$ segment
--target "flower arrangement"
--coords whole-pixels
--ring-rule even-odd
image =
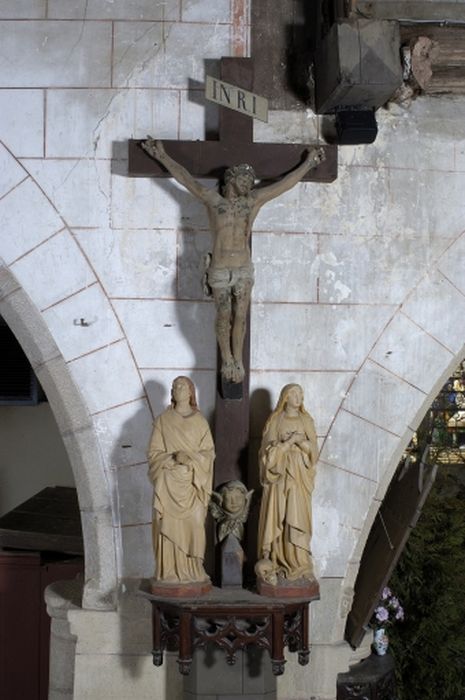
[[[371,623],[375,629],[380,629],[392,624],[397,621],[404,621],[404,610],[400,603],[398,598],[394,595],[389,587],[385,587],[382,592],[381,597],[377,606],[374,611]]]

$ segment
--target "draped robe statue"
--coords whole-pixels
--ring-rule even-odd
[[[256,567],[258,577],[273,585],[283,581],[314,580],[310,545],[312,526],[311,498],[314,486],[315,469],[318,453],[317,440],[313,420],[304,408],[302,388],[295,383],[283,387],[276,409],[269,418],[265,427],[259,456],[260,464],[260,475],[263,491],[260,514],[258,538],[259,560]]]
[[[214,445],[208,423],[197,408],[194,385],[187,377],[179,377],[173,381],[172,394],[172,404],[155,421],[149,448],[149,475],[154,487],[153,516],[153,542],[156,566],[155,581],[165,583],[200,583],[210,581],[203,567],[206,542],[205,521],[212,488]]]

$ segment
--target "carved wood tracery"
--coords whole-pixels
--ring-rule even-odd
[[[266,650],[270,655],[273,673],[280,676],[285,670],[284,647],[288,647],[289,651],[298,653],[299,664],[304,665],[309,662],[308,629],[308,610],[309,600],[271,600],[246,591],[235,600],[221,602],[220,598],[200,601],[166,600],[149,595],[152,606],[153,636],[153,663],[157,666],[163,664],[163,651],[178,651],[178,663],[180,674],[189,675],[195,649],[211,644],[223,650],[228,664],[233,665],[236,661],[236,653],[253,646]]]

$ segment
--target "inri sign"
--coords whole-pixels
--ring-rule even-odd
[[[268,122],[268,101],[264,98],[215,78],[206,75],[205,92],[205,98],[216,103],[265,122]]]

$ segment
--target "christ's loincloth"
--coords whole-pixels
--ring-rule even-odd
[[[254,283],[254,268],[252,262],[246,265],[235,268],[222,268],[210,265],[207,265],[204,276],[204,289],[207,296],[212,296],[212,290],[229,289],[234,293],[237,290],[242,290],[247,286],[252,287]]]

